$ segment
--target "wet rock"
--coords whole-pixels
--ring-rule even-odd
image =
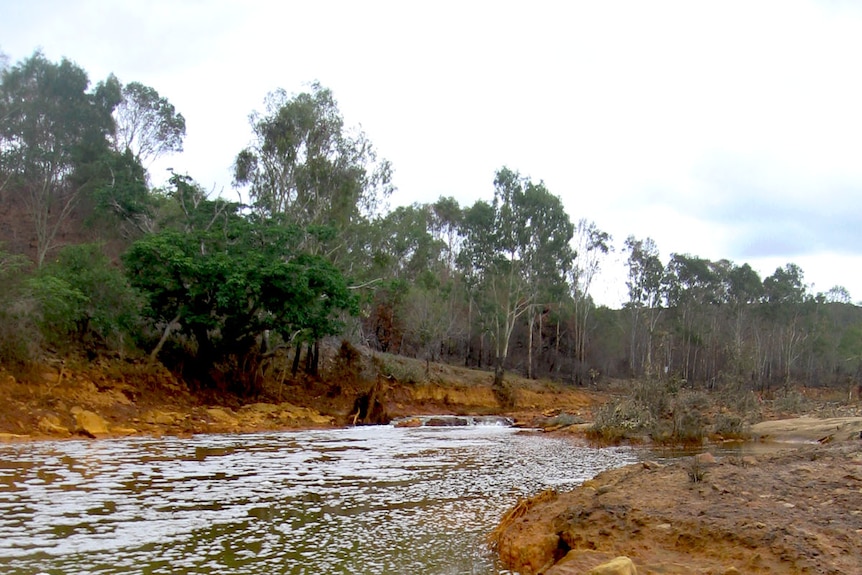
[[[94,412],[82,409],[76,410],[73,408],[76,425],[75,431],[94,438],[107,436],[109,433],[107,422],[100,416]]]
[[[414,417],[414,418],[401,419],[393,422],[394,427],[403,428],[408,428],[421,427],[423,424],[422,420]]]
[[[54,414],[49,414],[40,418],[37,425],[40,431],[52,435],[56,435],[66,437],[70,436],[71,434],[70,430],[62,424],[59,417]]]
[[[121,427],[111,427],[110,431],[112,435],[123,436],[127,436],[136,435],[138,432],[138,430],[134,428],[119,426]]]
[[[425,423],[426,426],[433,427],[463,426],[469,425],[469,422],[464,418],[441,416],[428,419]]]

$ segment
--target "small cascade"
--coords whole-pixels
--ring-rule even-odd
[[[422,415],[420,416],[410,416],[393,419],[390,424],[395,427],[457,427],[480,426],[513,427],[514,422],[511,418],[500,416],[473,416],[451,415]]]

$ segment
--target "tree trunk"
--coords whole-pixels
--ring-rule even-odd
[[[302,349],[302,342],[297,342],[296,348],[292,366],[292,375],[295,377],[297,374],[300,362],[301,353]]]

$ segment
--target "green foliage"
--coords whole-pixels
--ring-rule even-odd
[[[114,128],[111,112],[120,99],[119,87],[113,78],[88,92],[89,82],[86,72],[67,59],[55,65],[38,52],[11,68],[3,71],[0,87],[0,115],[4,120],[0,125],[0,172],[10,176],[9,189],[21,198],[28,209],[36,234],[37,265],[41,266],[48,252],[56,247],[56,239],[59,228],[69,217],[80,198],[80,191],[87,183],[92,164],[102,158],[108,147],[107,138]]]
[[[28,276],[28,268],[30,264],[25,257],[11,254],[0,248],[0,284],[3,288],[0,292],[0,363],[8,368],[21,368],[37,357],[38,347],[41,343],[40,333],[33,321],[34,302],[25,289],[25,280]]]
[[[314,253],[326,252],[333,258],[346,256],[349,251],[355,248],[347,231],[363,219],[373,216],[391,191],[391,167],[387,161],[378,161],[373,147],[362,132],[352,133],[345,129],[343,119],[331,91],[314,83],[310,90],[290,97],[282,89],[268,95],[266,115],[252,114],[251,119],[254,141],[237,155],[234,165],[234,180],[236,186],[246,186],[259,214],[269,217],[285,217],[285,222],[307,229],[322,224],[336,228],[341,234],[328,238],[335,241],[323,242],[313,235],[305,236],[303,248]]]
[[[240,218],[234,207],[223,213],[223,225],[192,229],[184,232],[169,230],[147,236],[134,243],[124,257],[130,280],[148,299],[147,313],[155,326],[179,325],[177,332],[195,340],[195,373],[191,374],[200,381],[209,384],[211,370],[217,363],[229,361],[237,365],[244,364],[265,332],[271,329],[286,342],[305,341],[314,342],[326,336],[338,334],[342,328],[341,313],[356,314],[357,304],[342,274],[323,257],[296,251],[296,246],[302,239],[302,232],[274,222]],[[195,214],[190,214],[192,223],[197,220]]]
[[[46,342],[59,347],[70,344],[82,344],[86,346],[122,350],[128,346],[138,321],[139,297],[126,281],[121,271],[112,265],[96,245],[83,244],[67,247],[60,251],[56,259],[50,262],[37,274],[28,280],[28,284],[35,298],[39,303],[39,324]]]

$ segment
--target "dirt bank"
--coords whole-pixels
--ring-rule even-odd
[[[47,363],[16,377],[0,368],[0,440],[141,435],[184,435],[200,433],[236,433],[297,428],[331,427],[353,424],[357,419],[357,404],[372,397],[381,420],[415,414],[504,414],[525,422],[544,412],[566,412],[574,417],[588,414],[591,405],[603,399],[601,395],[551,383],[509,378],[515,389],[513,405],[502,408],[491,387],[492,373],[434,364],[426,374],[425,363],[402,358],[384,357],[389,369],[405,374],[403,381],[394,375],[369,381],[328,378],[267,381],[263,393],[253,398],[240,398],[233,395],[205,390],[194,391],[160,366],[143,362],[113,361]]]
[[[767,573],[777,574],[806,573],[846,574],[859,573],[862,562],[862,440],[858,439],[862,424],[862,417],[818,422],[805,418],[762,424],[761,431],[777,438],[833,438],[824,445],[812,444],[758,457],[727,457],[711,462],[709,457],[690,458],[666,465],[647,462],[604,473],[570,493],[547,493],[520,504],[493,536],[503,562],[524,574],[559,575],[585,573],[588,569],[620,555],[633,559],[639,573],[696,574]]]

